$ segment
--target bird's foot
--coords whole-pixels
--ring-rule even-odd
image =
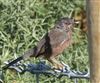
[[[68,65],[63,62],[60,63],[62,64],[55,64],[57,65],[53,67],[53,70],[57,72],[69,72],[70,71],[70,67]]]
[[[63,62],[61,62],[63,65],[65,69],[65,72],[69,72],[70,70],[70,69],[69,65],[68,65]]]
[[[57,72],[65,72],[65,66],[62,64],[56,64],[55,67],[54,65],[52,69]]]

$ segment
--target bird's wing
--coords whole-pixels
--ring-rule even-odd
[[[43,37],[38,43],[36,47],[37,48],[36,53],[36,58],[39,54],[40,56],[40,53],[44,52],[45,48],[44,50],[45,45],[44,47],[46,40],[45,42],[45,37]]]
[[[53,29],[49,32],[38,42],[37,47],[37,56],[41,55],[47,52],[48,53],[50,54],[52,50],[52,48],[54,48],[63,43],[64,39],[65,41],[67,37],[67,33],[66,32],[59,29]]]
[[[64,30],[59,29],[55,29],[51,31],[50,31],[48,35],[50,39],[50,43],[51,47],[56,47],[61,44],[67,39],[68,39],[67,34]]]

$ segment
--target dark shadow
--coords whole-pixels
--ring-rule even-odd
[[[39,50],[40,54],[39,52],[38,55],[37,54],[36,58],[41,55],[47,55],[45,56],[50,57],[52,53],[52,48],[50,42],[50,38],[48,34],[49,33],[47,33],[44,38],[45,38],[45,42],[43,46],[42,45],[40,52]],[[41,50],[44,49],[44,51],[42,53]]]
[[[47,35],[45,37],[45,42],[46,40],[45,45],[45,54],[49,56],[48,57],[52,54],[52,48],[50,42],[50,38],[47,32]]]

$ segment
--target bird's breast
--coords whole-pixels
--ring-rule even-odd
[[[53,53],[52,54],[56,56],[57,55],[61,54],[64,50],[66,48],[68,48],[72,41],[71,34],[72,36],[72,32],[70,31],[66,33],[67,35],[67,36],[64,41],[63,41],[58,45],[54,48],[52,50]]]

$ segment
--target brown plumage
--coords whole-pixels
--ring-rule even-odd
[[[71,43],[72,37],[71,39],[72,31],[73,30],[71,30],[73,26],[74,22],[72,19],[65,17],[67,18],[62,18],[58,21],[56,23],[54,27],[55,28],[52,28],[40,41],[36,44],[38,45],[24,53],[23,56],[22,56],[11,62],[10,62],[6,68],[7,68],[11,65],[23,59],[28,59],[30,57],[37,57],[35,58],[39,57],[43,57],[53,64],[54,68],[57,69],[62,69],[63,67],[63,65],[56,60],[57,56],[63,52],[65,48],[67,48]]]

